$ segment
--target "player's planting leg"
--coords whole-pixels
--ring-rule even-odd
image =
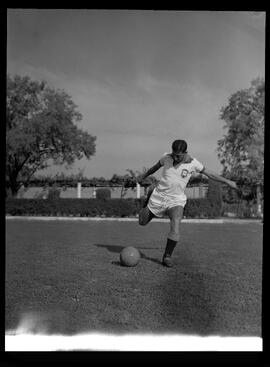
[[[176,206],[168,210],[168,215],[170,219],[170,230],[168,234],[166,246],[162,261],[163,265],[168,267],[172,267],[173,266],[172,255],[175,248],[180,238],[180,225],[183,213],[183,207],[181,206]]]

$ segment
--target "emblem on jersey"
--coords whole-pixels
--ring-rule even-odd
[[[187,176],[189,172],[187,169],[183,169],[181,173],[181,177],[183,178],[187,177]]]

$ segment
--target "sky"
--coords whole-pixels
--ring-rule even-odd
[[[46,80],[49,87],[66,90],[84,117],[78,127],[97,137],[95,155],[89,160],[84,158],[76,162],[71,170],[67,171],[60,167],[50,167],[45,173],[52,174],[59,172],[74,173],[83,172],[84,176],[111,178],[113,174],[125,175],[128,169],[141,171],[154,165],[165,152],[170,152],[172,142],[176,139],[185,139],[188,144],[188,152],[210,169],[220,173],[222,168],[217,157],[217,142],[227,132],[223,129],[224,123],[219,117],[222,106],[226,106],[230,95],[241,89],[249,88],[251,80],[265,75],[265,13],[216,11],[113,10],[73,9],[8,9],[7,20],[7,70],[10,75],[30,76],[33,80]]]

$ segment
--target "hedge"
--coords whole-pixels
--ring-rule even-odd
[[[44,199],[46,200],[38,199],[19,199],[11,198],[6,200],[6,214],[10,215],[49,216],[67,216],[90,217],[102,216],[109,217],[122,217],[135,216],[138,212],[141,206],[141,200],[119,199],[60,199],[52,200]]]
[[[110,199],[111,197],[111,190],[107,188],[100,188],[96,190],[96,198],[99,199]]]
[[[184,214],[183,212],[184,217],[189,218],[214,218],[218,217],[216,207],[213,205],[211,203],[207,198],[201,198],[199,199],[189,199],[184,209]]]
[[[222,214],[222,205],[223,207],[222,198],[222,188],[221,183],[218,182],[211,179],[210,178],[209,182],[207,194],[207,199],[210,206],[207,210],[208,210],[208,214],[209,216],[214,218],[216,217],[220,217]]]
[[[132,217],[137,216],[143,204],[144,200],[143,198],[139,199],[96,199],[92,198],[88,199],[66,199],[62,198],[53,200],[45,199],[30,199],[10,198],[6,200],[6,215],[17,216],[23,215],[28,216],[66,216],[89,217]],[[203,198],[199,199],[190,199],[188,200],[184,210],[184,217],[189,218],[213,218],[217,217],[217,213],[216,206],[211,203],[207,198]]]
[[[254,204],[251,204],[245,201],[241,201],[241,203],[223,203],[222,210],[222,216],[231,216],[247,218],[255,217],[257,216],[256,209]]]

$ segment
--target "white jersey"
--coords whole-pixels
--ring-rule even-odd
[[[167,196],[180,198],[186,200],[185,190],[188,183],[190,179],[192,174],[196,172],[198,173],[202,171],[204,167],[196,158],[190,158],[187,162],[183,162],[178,164],[174,166],[173,161],[171,154],[165,153],[160,160],[160,162],[163,167],[161,178],[155,190],[160,194],[164,194]]]

